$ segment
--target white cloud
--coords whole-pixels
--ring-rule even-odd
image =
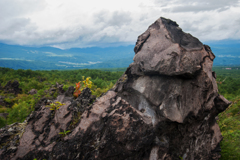
[[[32,60],[28,60],[16,58],[0,58],[0,60],[13,60],[26,61],[34,61]]]
[[[73,57],[73,55],[71,54],[64,54],[60,55],[50,52],[43,52],[46,53],[48,57]]]
[[[0,13],[0,42],[12,44],[44,46],[52,46],[60,48],[85,47],[97,46],[102,47],[135,44],[138,36],[148,28],[148,26],[161,16],[172,19],[178,23],[183,30],[190,33],[203,41],[229,39],[240,39],[240,19],[238,15],[240,15],[240,0],[194,0],[171,0],[167,1],[163,0],[151,0],[147,1],[143,0],[123,0],[119,1],[105,0],[100,1],[96,0],[81,1],[77,0],[20,0],[0,0],[0,4],[1,8]]]
[[[57,66],[68,67],[67,65],[63,65],[55,64]]]
[[[216,57],[222,57],[223,59],[223,57],[236,58],[240,58],[240,56],[236,56],[228,55],[219,55]]]
[[[206,11],[207,12],[212,11],[214,10],[219,12],[227,10],[231,7],[238,5],[239,5],[239,1],[237,0],[200,0],[202,1],[198,0],[170,0],[163,2],[163,0],[155,0],[155,3],[158,5],[162,6],[164,9],[164,11],[177,12],[194,12],[194,13],[198,12],[202,12]],[[165,5],[162,5],[163,4]]]
[[[94,62],[88,61],[88,63],[75,63],[69,62],[59,61],[59,63],[67,64],[71,65],[75,65],[79,67],[80,66],[91,65],[95,64],[102,63],[101,61]]]

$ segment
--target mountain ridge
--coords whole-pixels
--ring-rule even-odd
[[[0,67],[5,67],[15,69],[21,69],[44,70],[56,70],[54,69],[62,70],[66,69],[101,68],[118,68],[127,67],[133,62],[134,52],[134,45],[114,47],[109,47],[103,48],[99,47],[81,48],[72,48],[63,50],[58,48],[50,47],[31,47],[27,46],[11,45],[0,43]],[[210,46],[212,50],[216,57],[214,61],[214,66],[233,66],[240,65],[240,44],[238,40],[224,40],[220,41],[212,41],[204,43]]]

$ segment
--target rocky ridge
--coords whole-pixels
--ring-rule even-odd
[[[92,103],[91,93],[89,89],[85,89],[79,98],[73,100],[72,93],[63,93],[55,100],[64,103],[58,110],[51,110],[42,103],[38,106],[36,111],[32,113],[20,129],[16,129],[18,134],[10,134],[13,130],[11,125],[1,129],[0,142],[1,140],[0,159],[81,159],[85,160],[94,159],[121,159],[128,160],[132,159],[141,160],[169,160],[182,159],[186,160],[199,159],[220,159],[220,142],[222,138],[220,130],[215,118],[222,111],[230,104],[223,96],[219,95],[216,82],[216,75],[212,70],[213,60],[215,57],[209,46],[203,44],[196,38],[182,31],[177,24],[177,23],[165,18],[158,18],[143,34],[139,36],[136,45],[134,49],[135,53],[134,61],[128,68],[112,89]],[[69,88],[69,92],[74,92],[73,88]]]
[[[22,89],[20,88],[19,87],[19,82],[16,80],[12,81],[8,81],[8,83],[2,88],[4,91],[4,93],[12,93],[16,95],[20,93],[22,93]]]

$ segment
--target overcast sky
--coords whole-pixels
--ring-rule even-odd
[[[240,40],[240,0],[121,0],[117,1],[111,0],[0,0],[0,42],[10,44],[41,46],[52,46],[60,48],[85,47],[90,47],[95,46],[100,47],[130,45],[134,45],[138,36],[146,30],[154,21],[160,17],[169,18],[177,22],[184,31],[190,33],[204,42],[214,40],[233,39]]]

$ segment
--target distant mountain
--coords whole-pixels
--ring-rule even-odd
[[[134,52],[133,50],[134,46],[115,47],[101,48],[96,47],[88,48],[75,48],[63,50],[57,48],[49,47],[28,47],[13,45],[9,45],[0,43],[0,67],[6,67],[16,69],[22,69],[43,70],[50,69],[48,70],[63,69],[69,69],[92,68],[117,68],[128,67],[132,60],[134,56]]]
[[[213,64],[215,66],[229,66],[240,65],[240,41],[238,40],[221,40],[223,41],[219,41],[205,42],[205,44],[209,45],[211,48],[216,57]]]
[[[75,48],[63,50],[57,48],[49,47],[29,47],[14,45],[9,45],[0,43],[0,67],[6,67],[16,69],[48,70],[74,69],[89,68],[120,68],[127,67],[133,62],[133,58],[135,54],[133,50],[134,45],[115,47],[102,48],[98,47],[86,48]],[[213,52],[216,56],[214,63],[215,66],[223,66],[240,65],[240,41],[228,40],[218,41],[207,42],[203,43],[210,46]]]

